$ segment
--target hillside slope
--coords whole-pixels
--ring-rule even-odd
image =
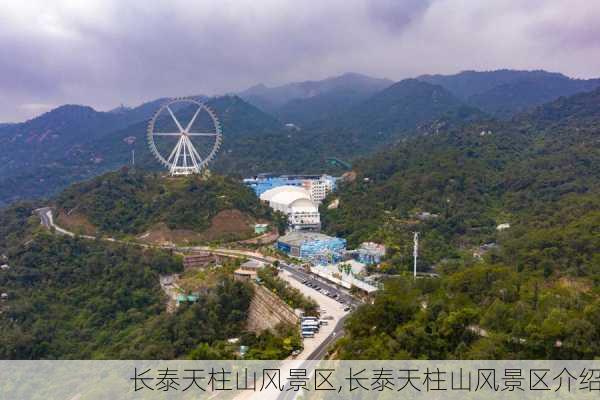
[[[600,89],[544,105],[512,122],[485,121],[416,138],[360,162],[356,165],[358,179],[340,190],[341,207],[337,210],[324,210],[323,220],[330,232],[351,233],[351,242],[371,238],[394,240],[392,233],[397,221],[409,220],[421,210],[437,214],[438,218],[424,225],[444,237],[444,242],[459,245],[494,238],[495,223],[502,223],[506,219],[524,220],[528,212],[544,204],[560,200],[569,195],[597,194],[600,190],[600,152],[598,148],[600,112]],[[431,264],[438,262],[441,255],[436,259],[423,260]]]
[[[231,178],[214,175],[206,180],[196,176],[176,178],[168,178],[133,170],[124,169],[120,171],[106,174],[85,182],[73,185],[57,196],[55,204],[59,212],[58,221],[68,224],[72,221],[73,225],[66,228],[77,228],[79,224],[85,226],[94,233],[113,235],[139,235],[146,232],[142,237],[166,235],[163,241],[172,241],[178,238],[184,242],[216,240],[228,240],[246,238],[253,234],[253,223],[259,221],[271,221],[275,218],[270,209],[262,205],[251,190]]]
[[[322,221],[329,232],[346,236],[351,244],[366,240],[380,241],[388,246],[388,259],[377,272],[402,276],[389,279],[373,304],[361,308],[346,323],[347,336],[340,342],[339,357],[350,359],[418,358],[441,359],[588,359],[600,354],[600,333],[595,315],[600,308],[600,260],[598,253],[600,244],[600,89],[544,105],[510,122],[481,123],[408,141],[357,164],[357,180],[343,186],[332,196],[340,199],[337,210],[322,209]],[[418,270],[438,273],[440,278],[412,280],[412,238],[415,231],[420,233]]]

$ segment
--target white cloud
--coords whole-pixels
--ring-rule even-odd
[[[159,96],[200,93],[211,94],[238,90],[255,83],[278,84],[292,80],[317,79],[349,71],[361,72],[396,80],[424,73],[451,73],[466,69],[522,68],[555,70],[577,77],[592,77],[600,70],[599,35],[600,3],[583,0],[485,0],[434,0],[430,1],[354,0],[303,1],[263,0],[192,1],[90,0],[82,1],[30,0],[10,2],[0,10],[0,45],[5,55],[0,60],[0,121],[20,119],[33,115],[33,111],[16,105],[35,103],[51,104],[84,103],[104,110],[122,102],[133,104]]]

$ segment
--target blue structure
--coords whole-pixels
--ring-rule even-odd
[[[375,264],[379,264],[386,253],[386,247],[380,244],[371,242],[365,242],[360,245],[358,249],[348,252],[355,257],[354,258],[360,262],[368,265]]]
[[[285,175],[277,176],[269,174],[261,174],[252,178],[244,179],[244,183],[255,191],[258,197],[263,193],[271,189],[281,186],[292,186],[305,187],[305,181],[313,181],[326,180],[331,182],[335,190],[336,178],[328,175]]]
[[[279,238],[277,245],[278,249],[292,256],[300,258],[307,261],[324,264],[335,263],[341,261],[346,248],[346,240],[342,238],[328,236],[320,233],[295,231]]]
[[[381,256],[375,254],[371,254],[367,252],[363,251],[359,251],[358,250],[356,259],[360,262],[367,265],[378,264],[381,262]]]

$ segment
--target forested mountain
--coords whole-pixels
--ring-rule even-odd
[[[219,154],[211,168],[218,172],[249,175],[262,172],[297,173],[328,172],[327,157],[351,158],[402,138],[416,127],[442,116],[459,122],[481,115],[477,111],[464,106],[441,87],[415,81],[404,81],[368,99],[325,124],[317,124],[302,130],[286,129],[278,120],[235,96],[227,96],[209,99],[206,103],[215,110],[222,123],[224,138]],[[147,120],[142,120],[122,128],[122,123],[131,113],[137,117],[147,116],[154,107],[144,107],[148,113],[121,109],[106,113],[98,113],[90,109],[86,109],[92,116],[111,122],[88,131],[86,122],[63,128],[68,133],[60,144],[39,145],[39,151],[48,155],[39,158],[31,157],[31,163],[17,169],[12,160],[27,147],[19,145],[13,153],[4,153],[8,163],[14,167],[0,175],[0,187],[11,189],[1,191],[0,202],[8,203],[13,200],[52,194],[75,181],[86,179],[129,163],[135,149],[136,167],[154,170],[162,168],[148,150],[146,138]],[[190,118],[193,111],[190,107],[176,111],[182,119]],[[71,142],[72,137],[82,134],[86,134],[85,140]],[[27,126],[35,137],[38,131],[25,124],[17,125],[22,129]],[[19,134],[6,132],[5,139],[10,140]]]
[[[0,171],[0,204],[20,199],[51,195],[73,182],[89,178],[130,163],[132,150],[136,150],[136,165],[157,170],[160,166],[151,155],[148,149],[146,138],[147,121],[157,110],[164,100],[160,99],[132,109],[119,109],[108,112],[98,112],[89,107],[77,106],[64,106],[30,121],[0,129],[1,157],[4,166]],[[284,129],[277,120],[234,96],[208,99],[207,102],[218,114],[226,134],[222,155],[232,154],[229,146],[237,141],[245,142],[244,136],[262,135],[266,132],[280,132]],[[193,111],[189,109],[176,110],[184,118],[190,118]]]
[[[251,346],[246,358],[282,358],[289,355],[298,340],[298,334],[287,328],[258,335],[244,330],[253,291],[252,285],[233,280],[232,272],[239,263],[228,264],[205,274],[211,274],[198,293],[198,301],[192,304],[182,304],[173,312],[167,312],[167,297],[160,285],[160,276],[176,273],[184,274],[181,256],[169,251],[150,249],[98,240],[81,239],[53,234],[41,227],[38,216],[33,215],[34,203],[19,203],[0,210],[0,262],[11,267],[0,270],[0,293],[6,293],[8,298],[0,300],[0,358],[8,359],[234,359],[240,344]],[[237,346],[226,341],[237,336],[240,341]]]
[[[345,358],[545,358],[590,358],[600,353],[600,333],[595,315],[600,305],[600,261],[598,254],[600,243],[600,89],[541,106],[508,122],[486,121],[459,128],[441,129],[434,134],[414,138],[356,164],[357,178],[334,194],[340,200],[338,209],[322,208],[322,220],[327,231],[346,236],[351,244],[366,240],[381,241],[389,247],[388,260],[379,273],[403,274],[412,268],[412,232],[420,232],[420,270],[438,273],[441,278],[418,282],[417,286],[402,278],[390,281],[373,306],[366,306],[349,320],[341,354]]]
[[[562,74],[543,71],[530,71],[498,70],[484,72],[466,71],[453,75],[426,75],[418,77],[417,79],[442,86],[469,104],[493,115],[504,118],[509,118],[517,113],[556,99],[562,96],[568,96],[581,92],[590,91],[600,86],[600,79],[572,79]]]
[[[350,74],[322,81],[288,85],[266,90],[292,115],[307,113],[318,118],[300,125],[300,129],[286,128],[279,114],[269,115],[235,95],[204,99],[215,110],[223,125],[224,141],[211,169],[220,173],[240,175],[250,175],[263,172],[282,173],[343,173],[341,169],[329,165],[326,159],[335,158],[350,161],[416,135],[428,134],[478,120],[483,121],[492,118],[477,107],[494,115],[508,116],[519,110],[562,95],[586,90],[597,84],[596,80],[575,80],[542,71],[467,72],[450,76],[424,76],[417,80],[409,79],[390,85],[388,81]],[[120,107],[109,112],[99,112],[84,106],[64,106],[25,123],[0,127],[0,204],[7,204],[14,200],[50,195],[76,181],[87,179],[130,163],[134,149],[137,167],[156,171],[161,168],[149,151],[146,139],[147,121],[165,99],[158,99],[135,108]],[[192,108],[176,110],[184,120],[192,114]],[[247,93],[263,93],[258,89],[253,89]]]
[[[347,73],[342,75],[318,81],[308,81],[293,83],[271,88],[262,85],[257,85],[239,93],[240,97],[262,109],[279,117],[283,123],[293,123],[302,127],[313,122],[322,120],[346,110],[350,107],[391,85],[392,81],[385,79],[372,78],[367,76],[354,73]]]
[[[443,125],[459,125],[468,121],[485,118],[485,114],[466,105],[440,86],[429,84],[415,80],[407,80],[397,83],[330,119],[309,125],[306,129],[285,131],[284,134],[277,133],[262,135],[260,139],[234,140],[224,146],[227,154],[219,156],[214,167],[221,172],[235,173],[243,170],[245,174],[264,172],[287,173],[320,173],[325,172],[340,173],[340,170],[329,169],[326,160],[331,157],[350,159],[369,153],[410,136],[422,134],[421,128],[430,128],[437,120]]]
[[[53,203],[57,209],[59,223],[68,224],[75,219],[76,225],[87,227],[89,233],[115,235],[120,236],[129,234],[138,235],[144,232],[154,234],[157,230],[163,235],[192,238],[208,240],[220,240],[246,238],[253,234],[253,224],[259,221],[266,222],[277,222],[277,218],[269,208],[260,203],[254,192],[240,182],[228,177],[213,175],[205,179],[195,176],[172,178],[166,178],[162,176],[125,168],[117,172],[108,173],[87,181],[73,185],[58,195]]]
[[[325,125],[333,127],[338,130],[358,131],[365,137],[361,138],[364,142],[372,140],[374,136],[383,136],[411,134],[421,125],[450,114],[461,115],[466,120],[478,118],[483,114],[476,109],[467,107],[464,103],[441,86],[430,84],[413,79],[407,79],[396,83],[364,101]]]
[[[324,210],[324,221],[330,231],[347,233],[352,243],[370,238],[385,239],[385,228],[413,219],[421,210],[439,215],[425,224],[458,243],[468,243],[471,238],[476,242],[487,233],[495,233],[495,225],[511,219],[520,220],[518,212],[530,210],[546,202],[557,201],[570,194],[596,193],[600,187],[598,133],[600,118],[600,90],[554,101],[522,116],[512,122],[486,121],[450,129],[408,140],[374,156],[359,161],[356,165],[357,179],[339,192],[341,207],[335,210]],[[430,266],[439,260],[428,260]]]

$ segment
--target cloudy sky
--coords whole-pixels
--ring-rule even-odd
[[[64,103],[88,104],[103,111],[123,103],[132,106],[155,97],[196,94],[215,94],[237,91],[260,82],[275,85],[297,80],[320,79],[350,71],[397,80],[425,73],[452,73],[467,69],[485,70],[503,68],[552,70],[583,79],[600,75],[600,0],[582,0],[283,0],[5,0],[0,10],[0,121],[19,121]]]

